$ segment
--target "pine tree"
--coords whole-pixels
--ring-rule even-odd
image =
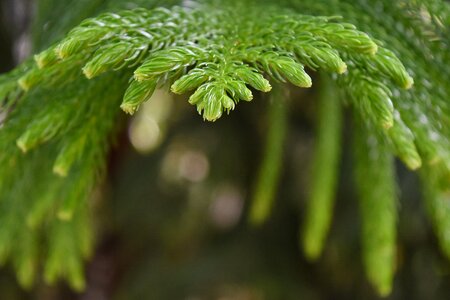
[[[95,203],[99,187],[108,175],[108,156],[128,121],[124,113],[134,115],[131,122],[138,120],[141,109],[161,89],[188,100],[205,121],[214,122],[245,106],[242,102],[256,102],[251,107],[264,107],[258,122],[264,122],[265,146],[249,202],[248,218],[252,225],[259,226],[268,220],[280,195],[281,180],[290,125],[298,112],[294,107],[298,93],[316,106],[316,139],[311,169],[306,173],[309,181],[308,200],[299,229],[299,245],[308,261],[317,261],[323,253],[331,226],[342,154],[344,130],[351,132],[355,190],[359,200],[361,254],[367,279],[382,297],[391,294],[397,261],[397,230],[399,203],[395,158],[420,175],[425,207],[443,254],[450,259],[450,86],[450,4],[442,0],[369,1],[365,0],[267,1],[238,0],[154,1],[89,0],[75,1],[40,0],[38,4],[33,26],[34,56],[0,78],[0,259],[13,265],[19,282],[25,288],[33,287],[38,274],[43,274],[46,283],[53,284],[62,277],[77,291],[85,290],[84,262],[92,256],[95,243]],[[306,94],[310,87],[315,92]]]

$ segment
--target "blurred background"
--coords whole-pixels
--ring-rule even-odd
[[[307,263],[299,248],[298,236],[308,191],[309,167],[314,147],[315,102],[310,100],[316,91],[301,92],[293,90],[297,101],[290,104],[289,132],[284,151],[283,169],[275,206],[269,221],[260,227],[250,226],[247,216],[248,204],[264,145],[267,98],[258,97],[258,105],[241,103],[236,111],[214,123],[206,123],[184,99],[171,96],[165,91],[158,91],[133,119],[127,120],[110,154],[108,176],[98,188],[95,205],[97,245],[95,255],[86,263],[87,289],[82,295],[71,292],[64,283],[50,287],[42,283],[29,291],[19,289],[8,264],[0,268],[0,299],[69,299],[92,300],[115,299],[257,300],[262,299],[378,299],[365,278],[360,257],[358,204],[353,187],[349,125],[344,130],[344,141],[336,208],[332,227],[323,256],[316,264]],[[450,299],[450,265],[440,253],[429,223],[425,219],[418,178],[398,164],[398,173],[401,199],[400,206],[397,269],[394,290],[389,299]],[[107,7],[129,7],[145,5],[145,1],[63,0],[0,0],[0,71],[8,71],[25,58],[54,41],[83,19]],[[165,4],[172,1],[159,1]]]

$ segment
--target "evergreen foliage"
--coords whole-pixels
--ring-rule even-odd
[[[175,94],[190,95],[188,100],[207,121],[215,121],[234,110],[240,101],[252,101],[262,93],[270,93],[272,103],[269,108],[266,152],[256,184],[249,216],[256,225],[267,219],[274,199],[282,161],[284,139],[286,134],[289,97],[287,82],[299,88],[309,88],[317,83],[309,76],[316,70],[319,74],[318,140],[313,166],[310,201],[301,239],[306,256],[313,261],[320,257],[331,222],[340,150],[342,106],[350,106],[354,113],[355,182],[360,199],[362,248],[367,277],[381,295],[390,294],[395,267],[397,196],[393,159],[395,154],[411,170],[419,169],[423,181],[427,208],[443,252],[450,258],[450,105],[448,99],[450,92],[450,7],[448,2],[436,0],[374,1],[359,0],[289,1],[154,1],[75,1],[73,16],[60,21],[61,26],[40,35],[35,33],[34,48],[43,50],[14,70],[0,77],[0,154],[0,262],[12,261],[22,286],[31,287],[41,264],[46,282],[52,283],[64,276],[75,290],[84,289],[83,262],[92,253],[93,233],[90,214],[93,191],[104,175],[107,154],[122,122],[119,108],[132,115],[149,99],[157,88],[167,87]],[[52,8],[58,14],[58,1],[46,0],[39,5],[36,21]],[[60,36],[82,18],[94,13],[98,15],[83,21],[58,40]]]

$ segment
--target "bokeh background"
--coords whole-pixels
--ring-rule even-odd
[[[108,175],[95,192],[94,202],[97,243],[95,254],[86,264],[87,288],[84,293],[74,294],[63,282],[51,287],[39,282],[32,290],[24,291],[18,286],[9,265],[0,267],[0,299],[77,299],[88,300],[121,299],[251,300],[255,299],[377,299],[376,294],[366,281],[361,263],[359,238],[360,230],[358,207],[352,180],[349,125],[344,128],[344,146],[335,214],[325,252],[317,263],[307,263],[299,248],[298,236],[308,191],[309,167],[314,148],[315,103],[311,100],[315,91],[304,92],[291,90],[297,100],[290,105],[289,133],[284,152],[284,165],[275,207],[269,221],[260,227],[252,227],[247,220],[248,204],[264,145],[266,99],[260,97],[258,105],[242,103],[236,111],[214,123],[206,123],[184,99],[172,96],[160,90],[131,121],[123,116],[123,127],[110,154]],[[420,186],[417,176],[398,164],[400,203],[397,274],[393,294],[387,299],[450,299],[450,265],[440,253],[420,200]],[[89,0],[2,0],[0,6],[0,71],[8,71],[28,56],[57,39],[83,19],[108,7],[127,8],[143,4],[147,1]],[[163,6],[175,1],[160,1]]]

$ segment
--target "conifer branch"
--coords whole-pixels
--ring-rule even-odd
[[[358,182],[363,228],[363,253],[368,277],[383,296],[390,292],[394,266],[396,202],[392,154],[397,155],[412,171],[420,167],[430,216],[444,252],[448,254],[448,216],[444,201],[448,193],[450,162],[450,88],[449,49],[450,45],[449,6],[447,2],[435,0],[377,1],[377,10],[368,0],[286,1],[270,4],[263,1],[231,1],[199,0],[187,6],[176,6],[180,1],[132,1],[138,9],[123,11],[124,1],[110,0],[104,7],[102,1],[81,0],[74,3],[74,16],[60,19],[60,28],[53,28],[47,38],[41,35],[35,37],[35,46],[43,50],[11,72],[0,77],[0,211],[0,263],[12,259],[22,285],[30,287],[37,271],[39,252],[37,242],[43,236],[50,251],[45,256],[45,279],[51,283],[64,275],[76,290],[83,289],[82,260],[91,253],[92,243],[89,228],[87,203],[91,191],[102,176],[111,139],[118,126],[118,108],[132,115],[152,95],[156,88],[166,86],[175,94],[190,94],[189,101],[206,120],[215,121],[236,108],[239,101],[253,101],[255,90],[279,98],[285,82],[303,88],[310,88],[314,83],[309,73],[319,71],[331,74],[356,111],[356,171]],[[313,259],[320,254],[330,221],[339,139],[338,102],[324,96],[320,103],[319,138],[317,158],[316,170],[309,211],[304,240],[305,252]],[[266,219],[273,205],[282,156],[282,146],[286,128],[287,107],[274,105],[270,110],[273,121],[268,134],[268,142],[249,218],[257,223]],[[39,7],[38,16],[65,10],[54,0],[48,0]],[[62,31],[72,27],[82,17],[106,8],[111,11],[83,21],[59,41]],[[50,219],[50,231],[42,225]],[[322,125],[332,120],[335,125]]]
[[[359,116],[355,116],[355,125],[354,142],[356,162],[355,171],[355,179],[359,197],[362,228],[361,233],[363,258],[366,274],[369,280],[381,296],[386,296],[390,294],[392,288],[396,259],[396,252],[397,194],[396,182],[393,157],[389,152],[384,141],[371,134]]]
[[[307,206],[305,214],[301,240],[303,249],[306,257],[310,260],[314,260],[318,259],[324,247],[325,241],[331,224],[334,205],[339,165],[342,123],[342,111],[340,99],[335,95],[337,91],[335,86],[331,79],[322,74],[321,81],[321,90],[318,101],[318,110],[316,134],[317,134],[317,141],[315,145],[315,152],[311,167],[311,180]]]
[[[263,157],[255,184],[249,215],[250,222],[255,225],[259,225],[267,219],[273,207],[282,168],[284,147],[287,131],[288,120],[287,114],[288,110],[287,105],[287,91],[280,87],[276,86],[270,97],[268,107],[268,118],[267,123],[269,126],[267,133]]]

